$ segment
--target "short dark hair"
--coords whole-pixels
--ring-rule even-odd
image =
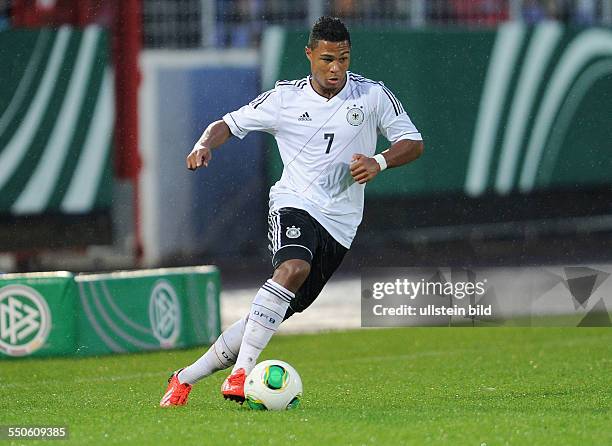
[[[323,40],[333,42],[339,42],[348,41],[349,45],[351,44],[349,32],[344,23],[339,18],[326,16],[321,16],[314,24],[309,35],[308,46],[309,48],[314,49],[317,45],[319,40]]]

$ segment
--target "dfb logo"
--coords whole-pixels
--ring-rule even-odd
[[[257,310],[253,310],[253,314],[256,316],[258,316],[268,320],[270,323],[274,324],[275,322],[275,318]]]
[[[30,287],[22,285],[9,285],[0,289],[0,350],[9,356],[26,356],[39,349],[45,342],[49,334],[51,326],[51,313],[46,301],[37,291]]]
[[[347,113],[346,118],[348,123],[353,126],[358,126],[362,124],[364,120],[364,114],[362,110],[363,106],[358,107],[354,104],[353,108],[350,108]]]
[[[301,234],[300,228],[299,227],[291,226],[292,227],[288,227],[286,231],[286,235],[287,237],[292,239],[299,238]]]
[[[173,347],[180,334],[181,322],[181,311],[177,295],[171,284],[165,280],[160,280],[155,285],[150,295],[149,308],[149,318],[154,336],[159,340],[161,347],[166,348]]]

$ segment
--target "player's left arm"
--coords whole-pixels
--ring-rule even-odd
[[[386,164],[386,168],[398,167],[411,162],[420,157],[423,152],[424,146],[422,140],[414,140],[405,139],[394,142],[386,151],[379,155],[385,158],[383,159]],[[373,157],[368,157],[362,154],[354,154],[352,158],[351,169],[351,174],[354,180],[360,184],[364,184],[375,178],[382,169],[381,164]]]
[[[380,82],[378,87],[374,87],[369,91],[376,96],[375,114],[377,119],[377,126],[383,136],[393,143],[387,150],[380,154],[370,157],[358,153],[353,155],[351,166],[351,174],[354,180],[360,184],[364,184],[372,180],[384,169],[396,167],[409,163],[420,157],[424,150],[421,134],[411,120],[401,103],[389,89]]]

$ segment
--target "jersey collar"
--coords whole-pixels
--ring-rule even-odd
[[[348,70],[346,73],[346,81],[342,89],[338,93],[329,99],[321,95],[315,91],[311,84],[312,80],[312,74],[307,77],[308,81],[306,87],[306,91],[312,96],[317,98],[322,101],[331,102],[343,96],[349,87],[350,79],[350,73]]]

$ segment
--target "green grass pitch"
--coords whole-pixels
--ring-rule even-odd
[[[612,330],[604,328],[413,328],[409,329],[365,330],[294,336],[276,336],[260,359],[275,358],[289,362],[301,373],[305,394],[300,408],[289,412],[256,412],[222,399],[218,390],[226,373],[218,373],[196,385],[186,407],[163,409],[158,407],[169,371],[194,361],[203,349],[81,359],[14,360],[0,362],[0,387],[2,391],[0,425],[69,425],[70,437],[66,444],[282,445],[554,445],[612,445],[612,419],[610,408],[612,389]]]

